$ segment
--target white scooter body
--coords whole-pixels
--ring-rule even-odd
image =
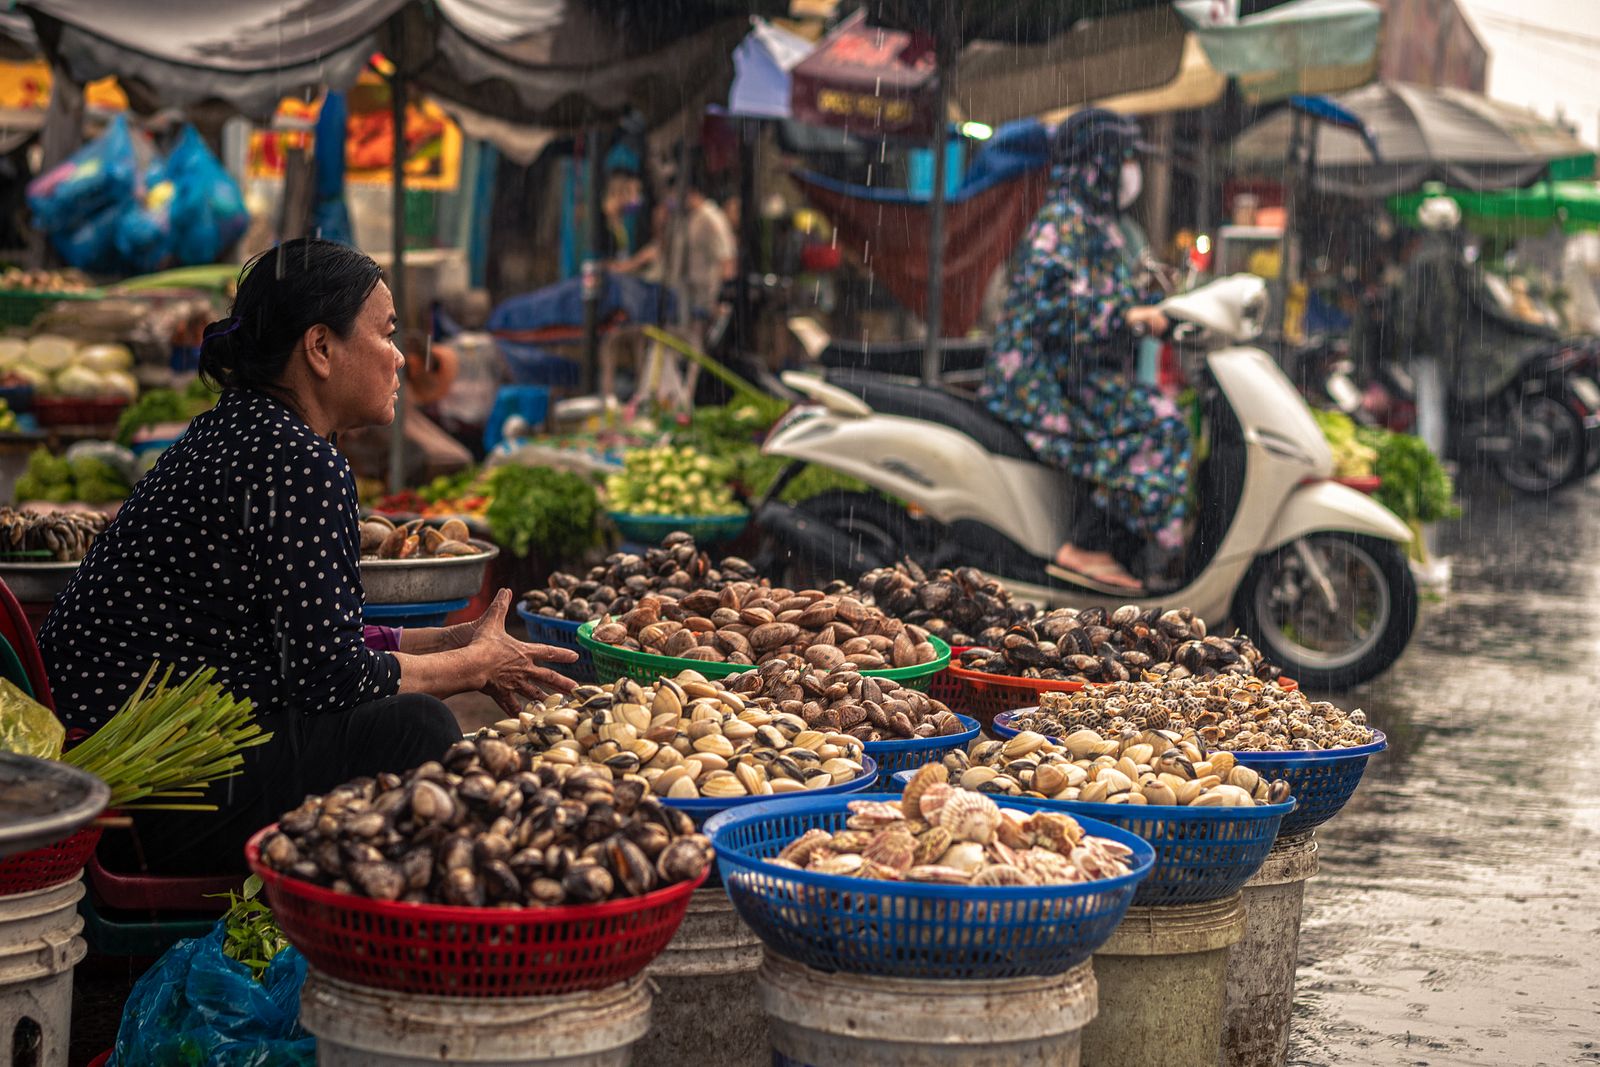
[[[1239,506],[1216,553],[1187,587],[1143,601],[1070,586],[1040,587],[997,574],[1020,596],[1039,604],[1081,606],[1110,600],[1149,605],[1183,603],[1205,618],[1226,618],[1241,579],[1255,558],[1315,531],[1347,531],[1405,544],[1412,534],[1402,521],[1369,497],[1332,481],[1333,457],[1323,435],[1289,380],[1263,351],[1237,344],[1209,352],[1208,367],[1243,429],[1247,466]],[[1067,480],[1056,467],[995,456],[964,433],[937,423],[877,414],[855,395],[812,376],[788,372],[783,382],[816,403],[796,408],[769,436],[762,451],[840,470],[944,523],[970,518],[990,525],[1036,556],[1049,560],[1068,537]],[[1242,274],[1166,300],[1161,307],[1169,319],[1202,327],[1207,336],[1237,341],[1254,334],[1249,312],[1264,305],[1264,282]]]

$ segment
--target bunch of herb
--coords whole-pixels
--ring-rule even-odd
[[[574,559],[597,542],[599,505],[595,487],[587,478],[571,472],[509,464],[494,469],[487,478],[491,500],[486,516],[492,535],[500,545],[519,557],[536,552],[547,561]]]
[[[274,958],[289,945],[278,925],[270,908],[258,898],[264,885],[259,877],[252,875],[245,881],[240,894],[230,892],[224,895],[230,906],[223,917],[224,931],[223,954],[247,966],[254,980],[260,981]]]

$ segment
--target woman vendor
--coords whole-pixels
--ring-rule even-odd
[[[440,755],[462,732],[442,698],[480,690],[514,713],[522,699],[572,685],[541,662],[572,662],[572,652],[518,641],[503,628],[510,592],[503,589],[481,619],[455,626],[376,635],[370,647],[364,633],[356,487],[351,468],[334,445],[338,432],[392,422],[404,357],[394,343],[396,308],[375,262],[358,251],[334,242],[304,238],[258,256],[242,271],[232,316],[208,328],[201,355],[201,377],[222,391],[216,407],[198,418],[143,479],[78,569],[41,629],[40,639],[58,709],[69,726],[93,731],[122,705],[152,665],[173,666],[177,678],[211,666],[225,690],[251,700],[271,742],[245,751],[243,773],[212,786],[206,798],[218,812],[145,812],[137,818],[139,861],[158,873],[193,874],[242,870],[244,840],[310,794],[321,793],[353,777],[404,771]]]
[[[1134,332],[1165,333],[1168,324],[1159,309],[1147,305],[1136,279],[1137,261],[1120,216],[1136,200],[1140,185],[1137,123],[1103,109],[1088,109],[1067,118],[1055,135],[1051,190],[1020,247],[982,392],[990,411],[1018,427],[1040,458],[1074,475],[1089,491],[1075,511],[1071,535],[1047,570],[1055,577],[1097,589],[1139,591],[1143,586],[1123,565],[1149,542],[1172,554],[1181,548],[1190,451],[1189,433],[1175,404],[1156,390],[1130,380],[1131,338]]]

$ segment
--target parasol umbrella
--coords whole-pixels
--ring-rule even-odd
[[[1353,117],[1356,124],[1317,123],[1311,150],[1316,163],[1313,182],[1318,191],[1361,199],[1384,198],[1416,190],[1430,180],[1471,191],[1517,188],[1545,178],[1579,178],[1593,175],[1596,154],[1567,131],[1527,110],[1460,89],[1423,87],[1398,83],[1378,83],[1325,99],[1338,110]],[[1295,108],[1283,108],[1246,129],[1232,143],[1235,169],[1282,172],[1295,137]]]
[[[1497,237],[1540,236],[1557,227],[1567,234],[1600,229],[1600,182],[1571,180],[1567,181],[1542,181],[1523,189],[1480,191],[1447,188],[1442,194],[1453,198],[1461,206],[1463,226],[1478,234]],[[1407,220],[1414,220],[1419,206],[1431,194],[1419,191],[1390,198],[1386,205],[1393,214]]]

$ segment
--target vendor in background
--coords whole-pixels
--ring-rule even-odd
[[[1019,248],[982,391],[987,406],[998,417],[1015,425],[1042,460],[1064,469],[1086,489],[1074,509],[1072,534],[1047,569],[1054,577],[1081,585],[1134,592],[1143,589],[1123,563],[1151,546],[1170,557],[1182,547],[1190,451],[1189,432],[1175,404],[1157,390],[1132,380],[1133,336],[1164,333],[1169,325],[1140,281],[1139,250],[1131,244],[1121,217],[1137,198],[1141,185],[1136,122],[1102,109],[1088,109],[1066,119],[1055,135],[1050,192]]]
[[[334,440],[339,432],[391,422],[404,358],[394,343],[396,320],[392,297],[372,259],[342,244],[302,238],[245,265],[231,317],[211,325],[201,352],[201,375],[223,394],[157,462],[86,557],[41,628],[40,640],[59,712],[69,725],[93,731],[122,705],[152,664],[171,665],[180,676],[211,666],[228,692],[251,701],[272,742],[246,751],[241,775],[213,786],[206,798],[219,812],[142,812],[136,819],[142,864],[159,873],[192,874],[243,870],[243,842],[282,812],[353,777],[403,771],[440,756],[462,733],[443,698],[481,690],[514,714],[525,700],[572,684],[540,663],[573,661],[572,652],[518,641],[505,632],[508,590],[475,622],[437,629],[364,630],[356,483]]]
[[[1444,455],[1447,437],[1445,370],[1454,367],[1463,345],[1463,332],[1470,328],[1467,302],[1463,294],[1464,251],[1459,229],[1461,214],[1459,203],[1444,193],[1442,186],[1430,184],[1431,195],[1420,204],[1417,215],[1423,236],[1404,265],[1393,303],[1395,350],[1408,365],[1416,385],[1417,410],[1416,433],[1435,455]]]

